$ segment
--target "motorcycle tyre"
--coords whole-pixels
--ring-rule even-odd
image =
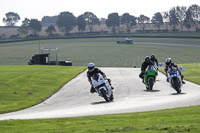
[[[182,92],[181,91],[178,81],[178,79],[173,79],[173,84],[174,82],[173,86],[175,90],[176,90],[178,94]]]
[[[103,97],[106,101],[107,102],[109,102],[109,100],[106,94],[106,91],[103,89],[100,90]]]
[[[152,90],[153,88],[154,83],[154,79],[152,78],[150,78],[148,82],[149,84],[149,90]]]
[[[112,93],[110,97],[110,101],[113,101],[114,98],[113,93]]]

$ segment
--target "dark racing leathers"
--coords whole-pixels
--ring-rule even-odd
[[[178,68],[177,64],[173,63],[172,63],[169,65],[165,64],[165,72],[167,79],[168,82],[168,70],[172,68],[173,67],[177,68],[178,71],[181,76],[182,82],[182,83],[186,83],[183,81],[183,77],[184,77],[181,73],[181,72]]]
[[[152,62],[153,64],[155,62],[158,67],[158,60],[156,58],[152,58],[150,59]]]
[[[88,71],[87,74],[88,80],[90,83],[92,85],[91,80],[91,77],[95,74],[99,74],[99,73],[104,77],[106,77],[105,73],[103,73],[100,69],[96,68],[94,68],[94,70],[92,72]],[[93,86],[92,86],[91,87],[90,92],[92,93],[96,92]],[[111,81],[109,78],[108,80],[111,86]],[[113,90],[113,87],[112,88]]]
[[[152,65],[154,64],[150,61],[148,62],[143,62],[141,66],[141,72],[139,76],[141,79],[144,79],[144,74],[146,69],[148,65]]]

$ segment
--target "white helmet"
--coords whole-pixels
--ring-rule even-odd
[[[94,70],[95,66],[95,64],[93,63],[89,63],[88,66],[88,71],[91,72]]]
[[[166,61],[166,65],[170,65],[172,63],[172,59],[171,58],[167,58]]]

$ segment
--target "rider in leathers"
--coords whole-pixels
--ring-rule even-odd
[[[152,54],[150,59],[152,62],[153,64],[155,62],[158,67],[158,61],[155,56],[156,55]]]
[[[90,82],[91,86],[90,92],[92,93],[96,92],[95,88],[92,86],[91,77],[94,75],[92,74],[96,74],[100,73],[105,79],[106,77],[105,73],[100,70],[101,69],[96,68],[94,63],[89,63],[88,65],[88,69],[87,73],[88,81]],[[111,80],[110,79],[106,79],[109,81],[109,82],[111,86]],[[114,89],[112,86],[110,87],[113,89]]]
[[[168,70],[172,68],[173,67],[177,68],[177,71],[178,69],[180,76],[181,74],[182,83],[185,84],[184,80],[183,82],[183,77],[184,77],[181,73],[181,72],[178,68],[177,64],[172,62],[172,59],[171,58],[167,58],[165,64],[165,71],[166,77],[168,77]],[[167,78],[167,82],[169,82],[169,79]]]
[[[146,69],[148,65],[153,65],[153,64],[150,59],[148,55],[147,57],[146,55],[145,60],[142,64],[141,67],[141,72],[139,76],[142,80],[143,83],[144,81],[144,74]]]

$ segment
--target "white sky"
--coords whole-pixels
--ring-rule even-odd
[[[108,14],[116,12],[118,12],[120,16],[124,13],[129,13],[134,16],[137,17],[142,14],[143,14],[151,18],[156,12],[160,12],[169,11],[172,7],[179,6],[184,6],[188,7],[194,4],[200,5],[200,0],[97,0],[43,0],[0,0],[0,26],[4,25],[2,21],[2,20],[7,12],[13,12],[18,13],[21,18],[20,22],[16,25],[20,25],[21,23],[24,19],[26,17],[30,19],[34,18],[35,19],[41,20],[43,16],[52,16],[57,15],[61,12],[66,11],[73,13],[76,17],[82,14],[87,11],[93,12],[98,18],[103,18],[101,17],[107,18]]]

